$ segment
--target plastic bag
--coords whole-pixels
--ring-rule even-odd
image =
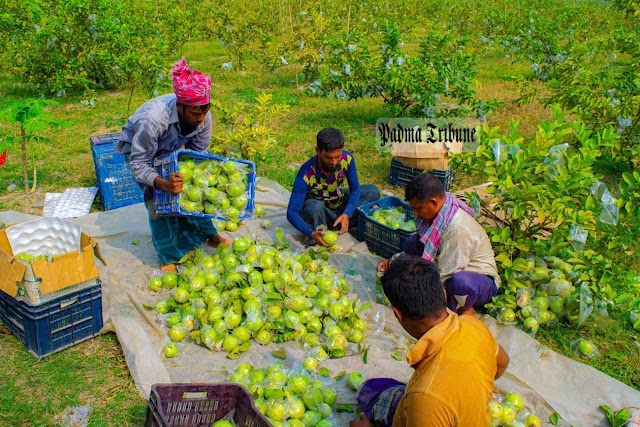
[[[603,206],[599,218],[600,222],[612,225],[616,225],[619,217],[619,210],[615,200],[607,188],[605,184],[600,181],[597,181],[591,185],[590,190],[593,197],[601,201]]]
[[[569,145],[565,143],[564,144],[560,144],[550,147],[548,156],[544,157],[544,164],[547,168],[546,175],[551,179],[558,175],[558,167],[564,167],[565,163],[563,153],[565,153]]]
[[[581,252],[585,245],[588,235],[588,231],[579,226],[572,224],[570,226],[570,237],[571,243],[574,248],[577,252]]]
[[[500,161],[505,160],[514,155],[520,150],[520,146],[516,144],[501,144],[500,139],[495,139],[491,146],[493,151],[496,164],[500,164]]]
[[[600,356],[597,348],[593,342],[589,340],[583,338],[579,338],[572,341],[570,344],[575,354],[585,357],[590,358],[596,358]]]
[[[91,405],[83,405],[85,406],[70,407],[66,407],[64,411],[54,417],[55,421],[64,427],[85,427],[88,425],[89,419],[93,409]]]

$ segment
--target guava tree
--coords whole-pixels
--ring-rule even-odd
[[[60,106],[60,104],[54,101],[41,98],[29,98],[24,100],[10,103],[7,107],[0,111],[0,119],[9,123],[18,125],[20,133],[22,155],[24,188],[26,193],[28,189],[27,147],[28,142],[41,137],[40,134],[49,128],[58,129],[67,125],[66,123],[55,118],[45,110],[50,106]],[[34,166],[34,189],[36,176]]]
[[[524,139],[518,130],[518,122],[513,122],[509,133],[503,134],[496,128],[483,127],[479,133],[480,144],[475,153],[460,156],[456,161],[459,165],[470,168],[477,174],[484,174],[491,183],[485,191],[492,196],[487,202],[492,208],[484,210],[491,221],[485,227],[493,245],[499,269],[504,279],[501,294],[495,304],[513,304],[517,289],[524,286],[519,280],[519,274],[527,272],[532,268],[528,261],[546,256],[556,256],[571,262],[580,273],[582,282],[607,299],[613,299],[626,282],[607,255],[607,251],[619,246],[617,242],[606,238],[607,233],[600,221],[603,205],[600,198],[594,196],[593,187],[603,177],[594,172],[593,165],[602,150],[615,144],[618,136],[609,128],[597,133],[577,119],[572,122],[565,120],[563,111],[554,106],[554,121],[541,123],[534,138]],[[480,202],[473,194],[468,194],[472,201]]]

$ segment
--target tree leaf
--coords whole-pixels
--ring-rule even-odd
[[[337,404],[336,408],[336,412],[347,412],[354,413],[355,411],[355,410],[351,405],[345,404]]]
[[[334,380],[338,381],[342,379],[346,376],[346,371],[342,371],[337,375],[333,377],[334,379]]]
[[[404,359],[404,357],[403,356],[399,354],[394,352],[395,353],[391,353],[391,356],[395,359],[399,361],[403,361]]]
[[[283,350],[274,350],[270,353],[273,357],[278,359],[285,360],[287,356],[285,351]]]
[[[549,422],[553,425],[557,425],[558,421],[563,418],[556,412],[553,412],[549,417]]]

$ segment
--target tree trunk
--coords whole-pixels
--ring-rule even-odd
[[[22,149],[23,176],[24,182],[24,189],[26,194],[28,191],[28,182],[27,159],[27,154],[26,133],[25,128],[21,126]]]

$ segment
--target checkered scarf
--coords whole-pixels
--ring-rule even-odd
[[[173,86],[175,94],[179,103],[190,106],[198,106],[205,105],[210,103],[211,78],[201,72],[193,69],[188,66],[184,58],[172,65]]]
[[[474,218],[474,212],[462,201],[458,199],[451,193],[446,193],[445,201],[433,221],[429,223],[419,218],[416,218],[416,227],[420,236],[420,240],[424,245],[424,251],[422,257],[430,261],[434,260],[440,245],[442,235],[457,212],[460,207]]]

